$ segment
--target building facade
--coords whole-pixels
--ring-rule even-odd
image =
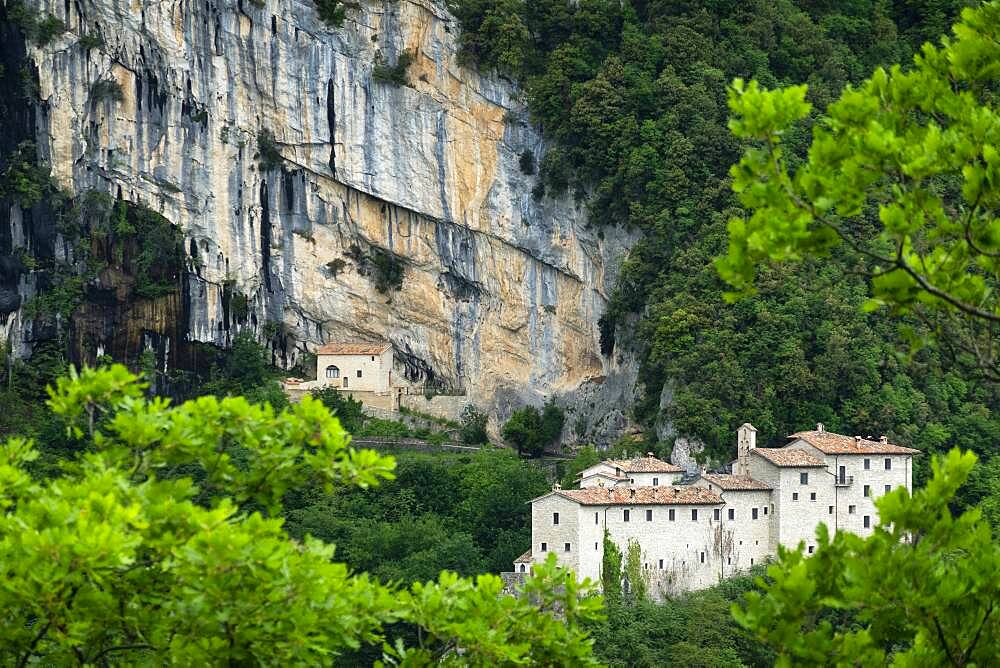
[[[654,599],[714,585],[726,577],[743,572],[777,554],[779,544],[792,548],[803,542],[807,553],[815,551],[817,526],[824,523],[830,532],[843,528],[863,536],[871,533],[878,519],[873,499],[895,488],[912,486],[912,457],[920,451],[877,440],[832,434],[820,424],[815,431],[794,433],[783,448],[756,448],[756,431],[748,422],[738,429],[736,461],[731,464],[732,473],[704,473],[689,484],[681,484],[682,469],[649,455],[625,460],[607,460],[580,472],[580,489],[565,490],[555,486],[551,492],[532,500],[532,547],[514,562],[514,574],[529,573],[533,563],[543,561],[554,551],[560,564],[574,570],[580,579],[600,580],[605,534],[625,555],[631,542],[639,545],[644,576]]]

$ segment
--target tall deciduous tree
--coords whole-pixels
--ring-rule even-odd
[[[405,621],[423,629],[419,646],[407,647],[399,640],[385,646],[386,659],[412,665],[459,660],[478,664],[592,664],[591,643],[577,623],[598,616],[601,602],[553,562],[539,565],[524,587],[528,597],[503,596],[501,579],[487,574],[472,580],[445,572],[436,580],[401,589],[385,586],[332,560],[334,547],[307,536],[300,543],[289,540],[277,515],[285,492],[308,478],[329,491],[339,485],[373,486],[392,476],[394,461],[372,451],[350,449],[348,436],[322,403],[308,397],[281,412],[237,397],[203,397],[174,407],[161,398],[145,398],[142,385],[121,365],[62,378],[51,392],[50,408],[65,421],[82,452],[77,460],[64,459],[53,477],[39,480],[30,473],[38,452],[25,439],[10,439],[0,447],[0,663],[106,665],[111,662],[202,664],[327,664],[337,653],[385,639],[384,624]]]
[[[716,261],[720,274],[741,292],[751,291],[757,264],[849,249],[869,275],[873,295],[866,305],[870,310],[885,306],[900,314],[914,314],[930,325],[941,345],[956,346],[995,380],[1000,380],[1000,300],[996,289],[1000,274],[1000,116],[996,107],[997,81],[1000,76],[1000,1],[965,10],[952,38],[943,38],[938,48],[926,43],[910,68],[879,69],[859,87],[849,87],[813,128],[808,160],[796,166],[782,142],[810,112],[805,85],[769,91],[752,82],[735,81],[730,92],[733,134],[756,143],[732,170],[733,187],[752,214],[730,220],[728,254]]]

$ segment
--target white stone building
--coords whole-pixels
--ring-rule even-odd
[[[920,451],[877,440],[828,433],[820,423],[815,431],[794,433],[783,448],[756,448],[756,430],[748,422],[738,429],[737,459],[732,465],[732,473],[704,473],[690,484],[681,484],[682,470],[651,455],[627,460],[606,460],[581,472],[580,489],[565,490],[555,486],[551,492],[532,500],[532,547],[514,562],[514,573],[530,573],[532,563],[543,561],[554,551],[560,564],[573,569],[579,577],[599,581],[603,556],[604,531],[625,555],[630,541],[638,542],[651,595],[657,598],[714,585],[722,579],[763,562],[777,553],[778,545],[794,547],[803,542],[809,554],[815,549],[817,527],[824,522],[831,531],[841,528],[863,535],[870,534],[878,520],[873,499],[896,487],[912,485],[912,457]]]

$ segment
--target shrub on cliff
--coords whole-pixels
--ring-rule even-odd
[[[410,84],[407,75],[407,70],[414,60],[415,57],[413,51],[403,51],[398,57],[395,65],[389,65],[382,63],[377,64],[373,67],[372,74],[372,80],[388,83],[397,86],[405,86]]]
[[[283,162],[283,158],[278,148],[272,132],[268,129],[262,129],[257,136],[257,156],[262,171],[269,171],[277,168],[281,166]]]
[[[315,0],[315,6],[320,19],[328,26],[338,28],[342,26],[346,17],[346,8],[340,0]]]

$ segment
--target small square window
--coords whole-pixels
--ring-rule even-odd
[[[543,542],[541,544],[541,552],[546,552],[547,550],[547,543]]]
[[[808,472],[800,472],[800,484],[805,485],[809,484],[808,483]]]
[[[863,496],[866,497],[870,497],[870,486],[868,485],[864,485],[863,490]]]
[[[728,511],[728,519],[730,520],[734,520],[735,518],[735,510],[731,508]]]
[[[834,512],[834,506],[829,506],[828,513],[832,515]]]
[[[554,511],[553,516],[553,525],[559,525],[559,513]]]
[[[567,542],[564,545],[564,551],[566,552],[570,552],[571,550],[571,543]]]
[[[669,521],[675,521],[675,509],[672,508],[668,510],[668,515]]]
[[[815,546],[811,545],[809,546],[808,547],[808,553],[811,554],[814,552],[814,547]]]
[[[864,516],[863,520],[863,524],[865,528],[870,528],[870,516]]]
[[[626,510],[623,510],[623,521],[625,522],[629,522],[630,518],[630,512],[628,509],[624,509]]]
[[[799,497],[798,493],[796,492],[795,491],[792,495],[792,499],[793,501],[797,501]]]
[[[816,494],[815,492],[811,492],[810,495],[810,501],[816,501]]]
[[[698,510],[696,509],[692,509],[691,512],[691,517],[692,521],[697,521],[698,519]]]
[[[656,486],[658,486],[658,482],[659,482],[658,478],[654,477],[652,481],[652,485],[655,487]]]
[[[719,509],[714,509],[714,513],[713,514],[714,520],[719,521],[721,516],[721,510]]]
[[[758,519],[758,510],[756,507],[751,509],[752,519],[754,520]]]
[[[889,493],[891,490],[891,485],[888,485],[888,484],[884,486],[884,491],[885,493]]]
[[[646,513],[646,521],[652,521],[653,519],[653,513],[652,509],[647,509],[645,515]]]
[[[362,370],[358,369],[360,370],[357,370],[357,378],[361,378],[362,376]]]
[[[891,458],[885,458],[884,462],[884,466],[885,470],[891,470]]]
[[[870,459],[865,457],[864,462],[864,470],[870,470]]]
[[[855,505],[849,505],[848,509],[848,513],[851,514],[855,514],[855,509],[856,509]]]

